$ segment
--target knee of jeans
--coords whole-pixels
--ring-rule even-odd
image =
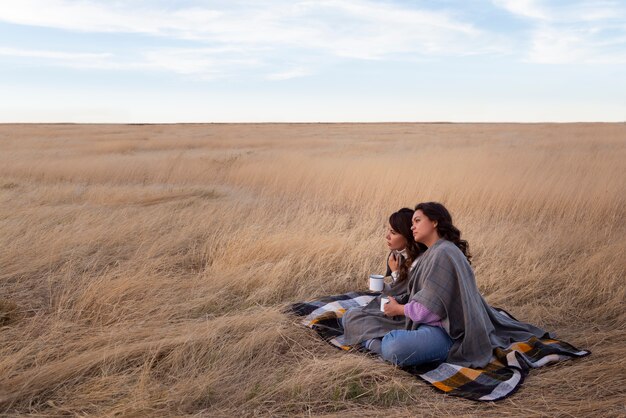
[[[389,362],[393,363],[397,365],[401,365],[401,362],[399,360],[399,355],[403,347],[397,341],[394,336],[392,331],[384,336],[382,340],[381,349],[381,355],[383,359]]]

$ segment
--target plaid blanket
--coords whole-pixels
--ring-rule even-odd
[[[533,337],[527,341],[513,343],[505,349],[495,348],[490,364],[479,370],[448,363],[403,367],[402,369],[424,380],[440,391],[450,395],[462,397],[477,401],[495,401],[503,399],[516,391],[527,375],[530,369],[572,358],[581,357],[591,354],[589,350],[580,350],[565,342],[554,339]],[[351,307],[366,305],[380,293],[370,292],[352,292],[344,294],[324,297],[314,301],[297,303],[290,306],[288,311],[302,318],[302,324],[313,329],[326,341],[343,350],[354,350],[366,352],[364,348],[347,346],[342,339],[343,329],[339,318]],[[502,309],[494,308],[503,314],[515,319],[512,315]]]

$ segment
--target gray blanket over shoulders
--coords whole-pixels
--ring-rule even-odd
[[[539,328],[508,317],[488,305],[478,290],[472,268],[463,253],[450,241],[440,239],[423,254],[419,258],[417,263],[411,272],[407,285],[409,299],[420,303],[444,320],[449,328],[449,333],[454,342],[449,352],[446,362],[473,368],[481,368],[487,365],[492,357],[494,348],[498,347],[505,348],[514,342],[526,341],[532,337],[556,337]],[[374,313],[367,315],[357,311],[353,314],[356,318],[351,318],[351,309],[344,320],[346,334],[353,339],[347,343],[353,343],[376,337],[381,337],[393,329],[415,330],[420,324],[403,317],[388,318]]]

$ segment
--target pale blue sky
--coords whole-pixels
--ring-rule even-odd
[[[626,0],[565,1],[521,0],[364,1],[360,0],[177,1],[147,0],[6,0],[0,8],[0,122],[180,122],[439,121],[557,121],[626,121]]]

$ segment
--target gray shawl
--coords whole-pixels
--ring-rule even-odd
[[[424,253],[411,273],[408,285],[411,300],[421,303],[432,312],[440,316],[449,327],[449,334],[454,342],[449,352],[446,362],[457,364],[465,367],[478,368],[485,367],[492,357],[493,349],[497,347],[505,348],[515,341],[525,341],[534,336],[539,338],[544,336],[555,337],[539,328],[510,318],[489,306],[478,290],[472,269],[463,253],[450,241],[440,239]],[[406,329],[415,330],[420,325],[406,318]]]

